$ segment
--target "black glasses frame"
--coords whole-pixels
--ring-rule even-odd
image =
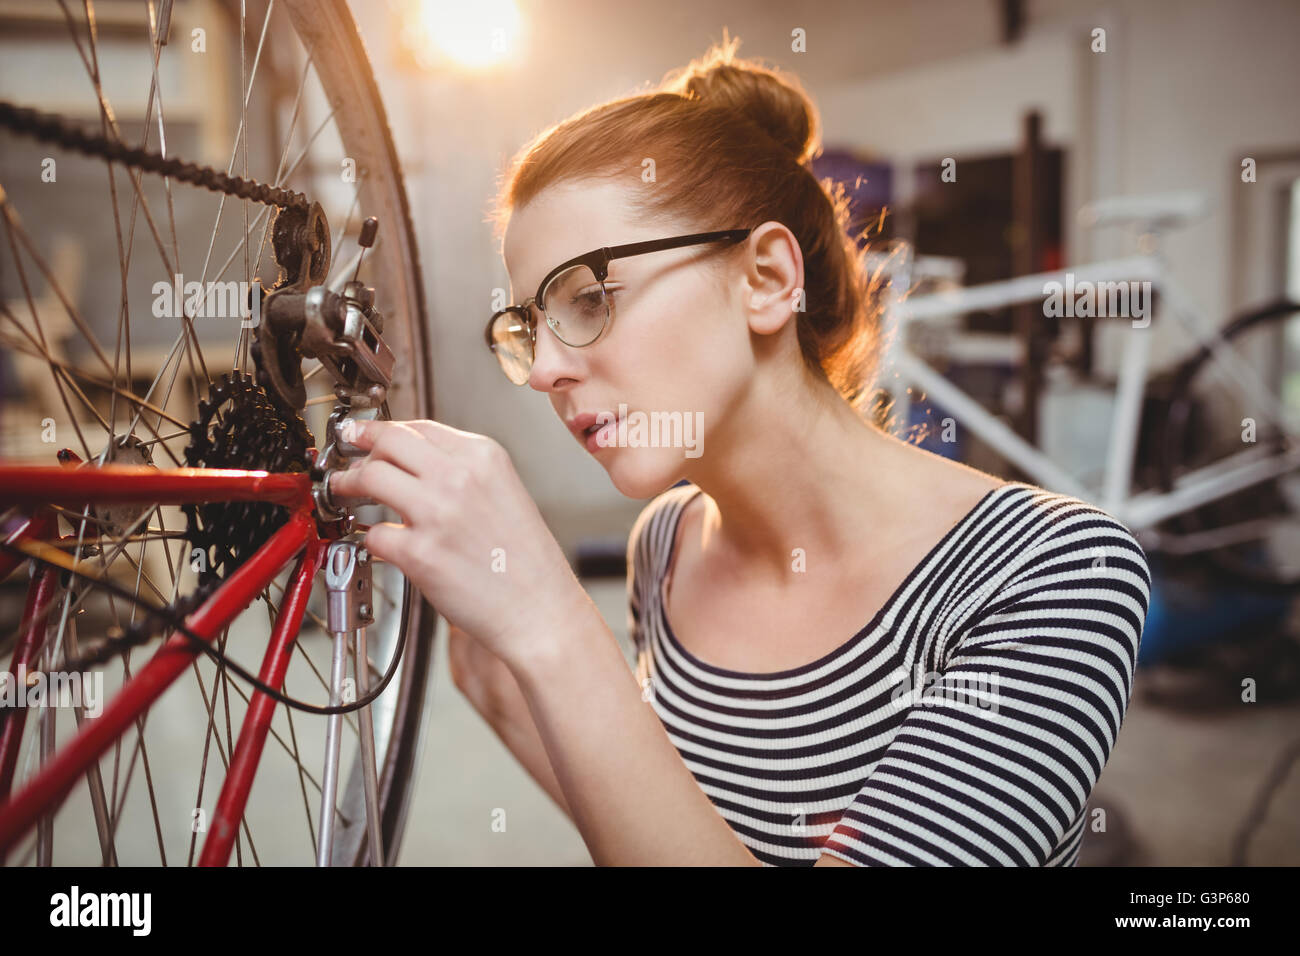
[[[741,241],[750,235],[752,228],[745,228],[693,234],[658,240],[651,240],[600,248],[565,261],[550,271],[540,283],[536,295],[517,305],[512,305],[493,313],[485,329],[485,339],[489,350],[495,354],[496,350],[492,335],[492,327],[501,315],[510,313],[519,314],[530,334],[531,346],[535,353],[537,327],[531,316],[530,306],[535,303],[545,315],[545,295],[548,285],[560,274],[578,265],[586,265],[602,285],[607,277],[609,261],[668,249],[720,241]],[[594,343],[604,331],[604,326],[587,345]],[[608,312],[604,321],[608,322]]]

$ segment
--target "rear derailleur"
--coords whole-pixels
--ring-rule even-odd
[[[328,420],[327,433],[311,470],[318,518],[334,537],[349,534],[355,521],[350,507],[368,503],[365,499],[333,500],[328,489],[329,474],[363,451],[342,439],[338,429],[344,418],[386,415],[387,395],[392,383],[395,356],[383,339],[384,317],[375,306],[375,292],[354,277],[334,292],[324,284],[326,269],[320,264],[329,262],[328,231],[313,209],[304,222],[287,224],[275,254],[290,278],[262,296],[261,317],[252,348],[259,383],[273,401],[292,414],[300,414],[306,405],[306,387],[302,367],[303,358],[315,358],[331,378],[336,401]],[[359,240],[362,253],[374,245],[379,223],[373,216],[364,222]],[[277,241],[282,236],[277,219]]]

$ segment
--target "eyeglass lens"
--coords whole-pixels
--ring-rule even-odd
[[[548,325],[560,340],[571,347],[580,347],[591,344],[601,333],[610,314],[605,289],[587,265],[577,265],[554,277],[544,291],[545,311]],[[529,329],[518,313],[508,311],[499,315],[492,328],[492,336],[496,354],[504,372],[516,385],[527,381],[533,359],[533,343]]]

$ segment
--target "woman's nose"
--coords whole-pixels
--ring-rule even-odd
[[[560,379],[575,378],[576,365],[581,362],[578,350],[567,346],[558,339],[542,314],[533,306],[533,314],[537,320],[533,362],[528,382],[529,386],[538,391],[549,391]]]

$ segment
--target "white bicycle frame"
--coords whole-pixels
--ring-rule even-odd
[[[890,300],[885,311],[882,381],[895,383],[894,404],[907,422],[908,386],[918,387],[959,422],[1045,489],[1095,502],[1129,527],[1146,547],[1183,554],[1259,537],[1260,521],[1188,535],[1155,532],[1155,526],[1168,519],[1300,467],[1300,447],[1280,405],[1251,374],[1251,370],[1184,294],[1164,265],[1155,240],[1160,229],[1186,216],[1186,209],[1169,215],[1168,207],[1138,199],[1136,203],[1143,215],[1133,216],[1134,201],[1124,200],[1128,216],[1111,209],[1108,214],[1116,218],[1138,218],[1144,222],[1143,242],[1151,251],[1145,254],[916,297],[898,293],[911,287],[913,273],[926,259],[914,260],[908,247],[880,263],[890,275]],[[1178,477],[1172,490],[1132,492],[1133,470],[1149,362],[1152,316],[1133,324],[1123,349],[1101,489],[1091,488],[1020,436],[908,347],[905,332],[909,321],[1041,300],[1049,294],[1048,283],[1084,283],[1150,282],[1150,291],[1159,293],[1159,315],[1167,314],[1191,335],[1196,345],[1209,344],[1212,359],[1288,439],[1289,450],[1279,455],[1264,447],[1250,448]]]

